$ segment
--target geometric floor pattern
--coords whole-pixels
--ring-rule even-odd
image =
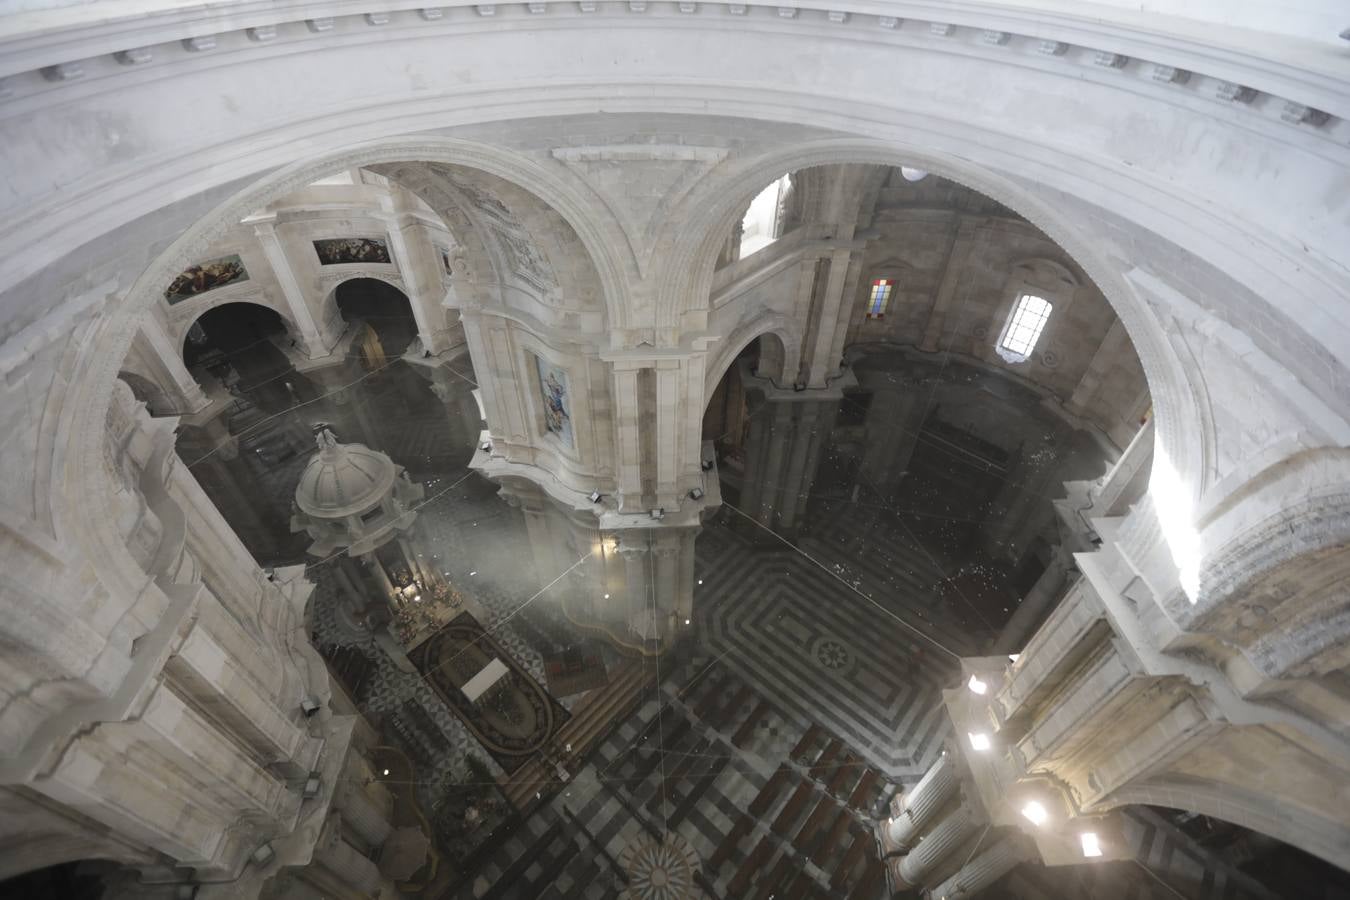
[[[882,604],[863,598],[816,565],[787,549],[753,544],[730,529],[711,523],[697,543],[700,586],[694,607],[706,651],[737,672],[799,724],[817,723],[839,736],[890,778],[908,780],[921,776],[939,752],[949,724],[941,709],[940,688],[951,685],[955,667],[947,653],[915,631],[932,631],[901,603]]]
[[[807,727],[801,726],[725,664],[701,658],[673,668],[656,691],[604,738],[581,773],[538,810],[481,865],[478,882],[461,888],[452,899],[578,898],[616,900],[631,886],[621,861],[635,844],[660,841],[671,831],[696,859],[693,896],[727,900],[756,896],[821,900],[828,897],[880,900],[883,892],[874,881],[856,885],[839,874],[875,855],[870,834],[871,816],[894,788],[854,757],[836,756],[813,769],[792,760],[791,751],[811,738]],[[796,838],[814,828],[812,843]],[[841,792],[828,797],[829,785]]]

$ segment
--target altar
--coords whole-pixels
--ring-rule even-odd
[[[509,673],[509,669],[499,657],[493,657],[490,662],[460,688],[461,692],[470,703],[476,705],[488,699],[493,691],[505,676]]]

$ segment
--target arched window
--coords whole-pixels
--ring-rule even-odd
[[[999,354],[1012,361],[1022,361],[1029,357],[1044,329],[1053,307],[1050,302],[1039,296],[1024,292],[1019,297],[998,344]]]
[[[773,243],[779,236],[779,221],[782,210],[782,202],[787,192],[791,177],[789,173],[769,185],[753,199],[742,221],[742,230],[739,257],[744,258]]]
[[[893,291],[895,283],[893,278],[874,278],[870,290],[866,315],[867,319],[879,319],[883,318],[888,307]]]

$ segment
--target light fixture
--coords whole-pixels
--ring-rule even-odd
[[[1101,857],[1102,851],[1098,835],[1094,832],[1085,832],[1080,835],[1081,844],[1084,857],[1090,858]]]
[[[250,856],[250,860],[255,864],[259,866],[265,866],[276,856],[269,842],[263,844],[256,848]]]
[[[307,696],[301,699],[301,709],[306,717],[311,717],[319,711],[321,707],[317,701]]]
[[[387,768],[386,768],[382,770],[382,775],[386,777],[389,776],[390,772],[391,771]]]
[[[602,498],[602,494],[598,491],[592,491],[589,496],[590,501],[593,503],[599,503]]]
[[[697,584],[701,586],[703,584],[703,580],[702,579],[698,579],[697,582]]]
[[[922,180],[929,175],[927,171],[915,167],[901,166],[900,171],[902,176],[906,181],[913,182],[917,182]]]
[[[316,773],[311,773],[311,775],[307,778],[302,791],[302,796],[306,799],[312,799],[319,794],[321,786],[321,777]]]
[[[696,487],[690,490],[689,495],[690,498],[696,501],[702,499],[704,493],[702,489],[698,487]]]
[[[972,674],[968,682],[969,689],[974,693],[978,695],[984,695],[987,690],[987,684],[976,676]]]
[[[982,752],[989,750],[992,745],[988,735],[981,732],[969,732],[968,736],[972,749]]]
[[[1019,659],[1020,654],[1016,653],[1007,655],[1009,660],[1014,663]]]
[[[685,625],[687,626],[691,624],[691,620],[687,618],[685,620]]]
[[[490,453],[492,449],[492,445],[490,441],[486,441],[480,444],[480,450]]]
[[[1032,800],[1025,804],[1021,811],[1022,815],[1038,827],[1043,825],[1048,819],[1048,812],[1040,802]]]
[[[703,471],[709,471],[713,469],[715,462],[713,459],[704,459],[701,463],[701,467]]]
[[[602,598],[606,600],[610,599],[610,593],[605,593]]]
[[[650,518],[654,520],[659,520],[664,518],[664,508],[654,508],[650,510]]]

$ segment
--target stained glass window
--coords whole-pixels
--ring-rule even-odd
[[[868,304],[867,319],[879,319],[883,317],[887,308],[894,284],[892,279],[881,278],[873,281]]]
[[[1052,304],[1040,297],[1024,293],[1019,299],[1001,342],[1002,349],[1023,358],[1029,356],[1044,328],[1052,309]]]

